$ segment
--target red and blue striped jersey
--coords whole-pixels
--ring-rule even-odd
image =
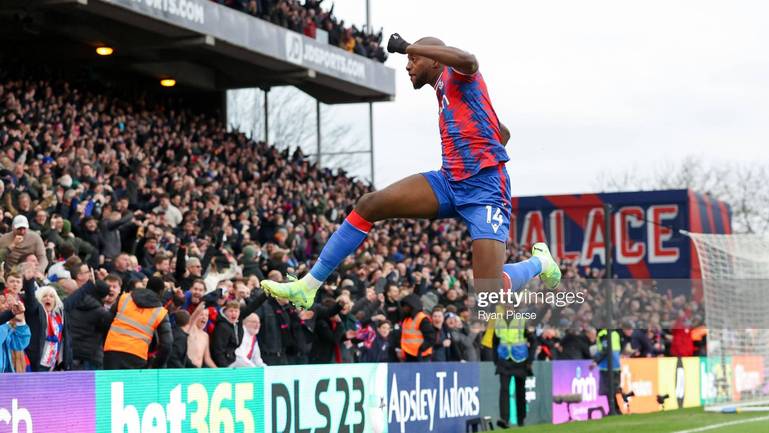
[[[469,178],[484,168],[491,167],[510,159],[502,142],[498,118],[492,106],[485,82],[480,72],[469,75],[460,73],[449,67],[445,67],[435,86],[439,104],[439,124],[442,143],[442,170],[449,180],[460,181]]]

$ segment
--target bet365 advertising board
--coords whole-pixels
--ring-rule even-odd
[[[0,432],[24,433],[57,432],[100,433],[417,433],[465,431],[466,420],[482,415],[498,416],[494,396],[482,397],[480,387],[498,379],[493,368],[481,368],[481,363],[427,363],[423,364],[347,364],[270,367],[263,369],[146,370],[49,373],[0,374]],[[716,360],[704,358],[654,358],[622,360],[621,385],[625,392],[633,391],[635,395],[624,409],[632,413],[651,412],[740,399],[741,395],[760,392],[766,381],[761,357],[735,356]],[[606,398],[598,394],[601,376],[588,361],[535,362],[531,387],[536,396],[529,401],[525,424],[585,420],[591,408],[600,407],[608,409]],[[555,403],[556,396],[580,394],[582,402],[573,404]],[[657,396],[667,396],[660,405]],[[486,405],[481,413],[481,397]]]
[[[430,432],[463,431],[466,419],[479,414],[479,364],[436,363],[418,365],[358,364],[270,367],[263,369],[210,369],[111,371],[17,374],[0,374],[0,432],[27,433],[46,432],[109,433],[341,433]]]

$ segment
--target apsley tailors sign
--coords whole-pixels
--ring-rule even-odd
[[[465,423],[467,419],[480,416],[480,371],[477,363],[441,363],[409,364],[390,364],[388,371],[388,394],[387,419],[390,433],[431,432],[457,432],[465,430]]]

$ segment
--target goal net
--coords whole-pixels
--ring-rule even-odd
[[[699,257],[705,306],[705,320],[708,331],[707,342],[707,356],[701,364],[701,392],[706,410],[729,411],[769,410],[769,297],[769,238],[756,235],[735,235],[686,233],[693,241]]]

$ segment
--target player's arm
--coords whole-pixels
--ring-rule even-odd
[[[506,145],[511,137],[510,132],[506,126],[503,123],[499,122],[499,127],[503,145]]]
[[[390,36],[388,43],[388,51],[414,55],[425,57],[452,68],[460,73],[468,75],[474,74],[478,69],[478,63],[476,57],[472,54],[457,48],[439,45],[415,44],[411,44],[407,42],[396,33]]]
[[[411,54],[426,57],[437,62],[450,67],[463,74],[470,75],[475,73],[478,69],[478,63],[476,57],[472,54],[457,48],[445,46],[421,45],[410,44],[406,50],[406,54]]]

